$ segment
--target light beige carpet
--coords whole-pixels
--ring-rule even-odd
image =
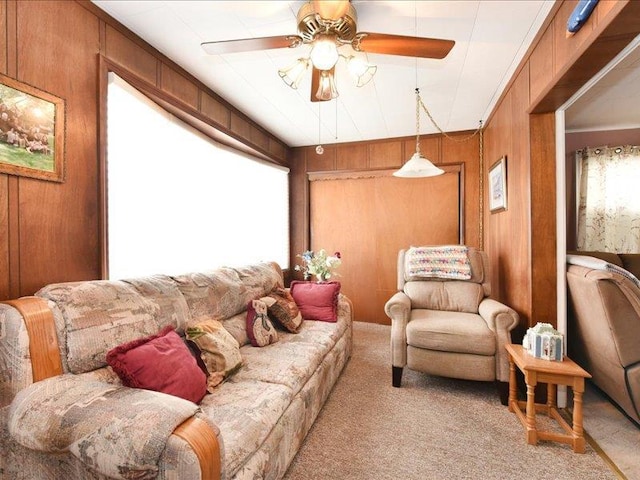
[[[584,397],[584,424],[585,430],[601,450],[611,461],[620,472],[625,479],[632,480],[640,480],[640,429],[611,403],[602,392],[588,382]]]
[[[405,370],[402,388],[392,388],[389,347],[390,327],[357,322],[354,326],[354,351],[348,364],[285,476],[289,480],[323,479],[378,480],[476,479],[525,480],[600,480],[620,478],[589,445],[585,454],[574,454],[569,446],[552,442],[541,442],[536,446],[526,445],[524,430],[516,416],[500,403],[494,384],[440,378]]]

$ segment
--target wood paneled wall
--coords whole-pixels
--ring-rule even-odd
[[[640,31],[640,2],[601,0],[588,21],[576,35],[566,36],[566,21],[578,2],[572,0],[557,3],[499,101],[486,125],[484,155],[486,159],[484,179],[491,164],[503,155],[507,155],[508,211],[492,214],[485,210],[484,219],[485,241],[492,268],[493,296],[515,308],[521,315],[521,330],[540,321],[556,324],[557,315],[556,258],[556,212],[555,111],[629,43]],[[524,332],[514,333],[514,341]]]
[[[100,54],[199,112],[201,119],[268,158],[286,165],[288,149],[284,143],[214,93],[170,60],[141,40],[88,1],[28,1],[0,0],[0,72],[60,97],[66,101],[65,162],[66,179],[63,184],[0,174],[0,300],[31,294],[47,283],[101,278],[100,244],[99,157],[100,130],[98,108],[100,102],[98,60]]]
[[[296,255],[310,248],[309,195],[309,185],[308,174],[319,172],[362,172],[386,169],[398,169],[415,151],[415,137],[400,138],[338,144],[325,146],[323,155],[316,154],[315,146],[292,148],[290,166],[292,174],[290,187],[291,203],[291,265],[298,263]],[[462,164],[464,168],[464,184],[461,191],[464,204],[464,238],[467,245],[479,247],[481,243],[479,215],[480,208],[479,181],[480,164],[479,159],[479,135],[468,138],[473,132],[458,132],[449,134],[450,138],[440,135],[429,135],[421,137],[420,144],[422,153],[436,165],[453,164]],[[350,205],[354,215],[358,214],[357,206]],[[345,258],[344,268],[348,268]]]

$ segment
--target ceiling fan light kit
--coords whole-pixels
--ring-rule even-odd
[[[377,66],[368,63],[361,58],[352,55],[346,58],[347,68],[350,74],[357,80],[356,85],[357,87],[361,87],[367,84],[374,76],[377,70]]]
[[[208,54],[220,54],[279,48],[295,48],[303,44],[311,45],[310,57],[297,59],[291,66],[278,71],[279,75],[290,88],[297,89],[306,70],[311,62],[314,72],[320,71],[320,82],[325,84],[324,88],[319,88],[314,95],[315,84],[312,80],[312,90],[311,101],[326,101],[337,97],[335,86],[334,69],[341,55],[338,50],[341,46],[350,46],[356,52],[440,59],[445,57],[453,47],[456,42],[449,40],[364,32],[357,32],[357,16],[355,8],[348,0],[314,0],[306,3],[300,8],[297,17],[297,35],[293,35],[208,42],[201,43],[203,48]],[[352,73],[355,77],[357,86],[363,86],[371,80],[378,68],[352,55],[345,58],[349,69],[358,73]],[[362,61],[364,65],[358,66],[358,60]],[[323,75],[325,71],[331,71],[331,74]],[[355,66],[351,67],[353,61]]]
[[[294,90],[297,89],[309,65],[309,60],[305,58],[298,58],[293,64],[286,68],[278,71],[278,74],[287,85]]]
[[[335,35],[324,34],[320,34],[314,43],[310,55],[310,59],[314,67],[322,71],[329,70],[335,66],[339,58],[339,54],[337,48],[336,39]]]
[[[333,72],[329,70],[322,70],[320,76],[318,89],[316,93],[316,98],[322,101],[328,101],[335,98],[339,96],[335,83]]]

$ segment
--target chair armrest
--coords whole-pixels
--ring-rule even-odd
[[[503,382],[508,382],[509,378],[509,368],[508,355],[505,348],[506,343],[511,343],[511,337],[510,332],[519,324],[519,317],[516,311],[509,307],[493,299],[486,298],[481,301],[479,308],[479,315],[486,321],[489,328],[494,332],[496,339],[496,379]]]
[[[406,364],[406,352],[407,348],[406,335],[406,327],[410,317],[411,305],[411,299],[403,292],[398,292],[389,299],[385,305],[385,312],[392,322],[391,329],[391,349],[392,365],[396,367],[404,367]]]
[[[218,470],[216,474],[202,472],[202,478],[220,478],[220,451],[215,430],[203,420],[194,416],[200,414],[200,409],[196,404],[180,398],[153,391],[125,387],[121,385],[86,379],[81,376],[68,374],[52,377],[35,383],[18,393],[10,406],[8,414],[8,430],[14,440],[23,446],[34,450],[52,453],[69,452],[81,461],[91,470],[111,478],[156,477],[160,471],[158,466],[170,436],[174,433],[189,444],[203,467],[210,463]]]

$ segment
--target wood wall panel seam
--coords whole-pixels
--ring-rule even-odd
[[[17,0],[7,0],[6,5],[6,26],[7,24],[6,33],[6,71],[7,75],[13,78],[17,78],[18,72],[18,63],[17,54],[18,50],[17,31]]]
[[[38,297],[31,296],[2,302],[15,308],[22,315],[29,337],[29,348],[34,382],[62,374],[63,370],[53,313],[49,308],[46,300]]]

